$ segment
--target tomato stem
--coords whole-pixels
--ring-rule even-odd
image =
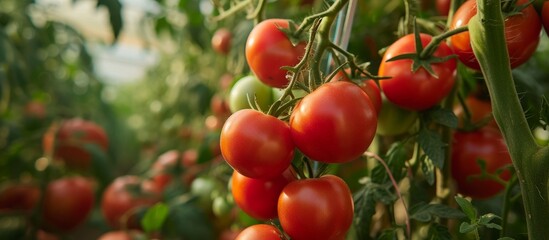
[[[401,24],[401,28],[399,32],[399,36],[401,37],[414,32],[415,26],[415,19],[417,15],[418,11],[418,1],[416,0],[404,0],[405,11],[405,15],[404,22]]]
[[[481,67],[492,101],[493,115],[502,132],[514,165],[517,177],[520,184],[524,205],[529,239],[546,239],[546,229],[549,224],[548,180],[549,176],[549,147],[543,147],[538,146],[528,124],[519,100],[513,80],[504,32],[504,21],[500,1],[482,0],[477,0],[478,13],[469,22],[469,29],[473,51]]]
[[[431,41],[421,52],[419,56],[420,59],[426,59],[430,57],[435,51],[440,44],[442,42],[449,37],[469,30],[467,26],[463,26],[449,31],[447,31],[439,35],[433,36],[432,40]]]

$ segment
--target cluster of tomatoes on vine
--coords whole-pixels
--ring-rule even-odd
[[[322,167],[327,164],[351,162],[364,154],[376,134],[397,136],[408,132],[417,120],[417,113],[435,107],[448,97],[455,88],[458,60],[472,71],[480,71],[480,67],[472,51],[466,26],[470,18],[476,14],[476,1],[470,0],[463,3],[455,13],[448,32],[436,37],[422,33],[404,35],[385,50],[377,75],[389,78],[376,81],[368,79],[351,79],[349,71],[337,70],[331,79],[323,80],[318,88],[309,89],[297,85],[305,85],[290,77],[297,73],[288,73],[288,67],[296,66],[305,53],[306,42],[292,43],[287,34],[291,21],[280,19],[267,19],[256,25],[248,37],[246,45],[246,58],[253,75],[247,76],[235,83],[229,97],[232,114],[224,124],[221,134],[221,151],[226,161],[234,170],[231,186],[236,204],[244,211],[257,219],[270,220],[278,218],[280,228],[267,225],[252,226],[242,232],[238,239],[282,239],[287,236],[293,239],[340,239],[344,237],[353,220],[353,202],[349,189],[339,177],[332,175],[322,175]],[[452,174],[459,193],[475,198],[488,198],[500,193],[512,172],[503,169],[510,167],[511,160],[500,132],[491,115],[490,102],[470,94],[453,109],[459,123],[451,141]],[[507,12],[505,31],[512,68],[520,66],[532,56],[538,45],[542,24],[549,28],[549,4],[545,4],[541,17],[527,1],[521,0],[503,10]],[[214,49],[226,54],[228,50],[219,50],[220,44],[214,44]],[[408,117],[395,119],[395,112]],[[444,8],[442,1],[437,1],[437,7]]]

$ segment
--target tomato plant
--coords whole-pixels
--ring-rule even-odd
[[[235,202],[241,209],[254,218],[266,220],[269,219],[277,218],[277,208],[278,198],[284,187],[289,183],[297,179],[290,168],[278,177],[267,180],[249,178],[235,171],[232,176],[231,185],[232,194]]]
[[[270,179],[278,176],[288,168],[293,157],[294,153],[294,145],[288,124],[274,117],[254,110],[246,109],[237,112],[230,116],[223,127],[220,138],[221,151],[224,158],[230,166],[243,175],[251,178]]]
[[[496,175],[504,181],[510,180],[511,172],[507,169],[502,169],[511,166],[511,159],[502,137],[498,130],[488,127],[479,130],[471,132],[455,132],[452,144],[452,159],[451,163],[452,175],[456,182],[459,192],[465,195],[480,199],[492,197],[500,192],[504,189],[504,185],[499,182],[492,179],[481,178],[481,168],[477,162],[478,160],[484,161],[485,169],[488,174],[495,174],[498,169],[504,171]]]
[[[282,88],[288,85],[287,71],[281,68],[285,66],[293,66],[297,64],[304,53],[305,43],[301,42],[294,46],[288,36],[280,29],[289,29],[290,21],[283,19],[267,19],[256,25],[250,33],[247,40],[245,50],[247,63],[254,74],[264,83],[272,87]]]
[[[340,178],[334,175],[325,175],[319,178],[298,180],[289,184],[283,189],[278,201],[278,212],[280,223],[283,229],[291,238],[296,240],[307,239],[343,239],[351,225],[353,220],[354,205],[351,193],[346,183]]]
[[[46,152],[53,152],[56,159],[63,161],[67,166],[82,169],[89,169],[92,165],[91,161],[92,157],[86,145],[94,145],[105,152],[108,150],[108,136],[102,127],[93,122],[77,118],[62,121],[59,126],[53,125],[43,137],[43,147]]]
[[[271,225],[265,224],[256,224],[258,225],[253,225],[243,230],[235,239],[236,240],[260,240],[258,239],[265,240],[282,240],[281,234],[279,230],[275,227]]]
[[[91,211],[95,201],[94,190],[91,180],[81,177],[67,177],[51,181],[45,190],[43,204],[43,224],[46,229],[53,231],[69,231],[84,223]]]
[[[378,72],[379,76],[386,76],[391,78],[389,79],[380,81],[380,86],[384,94],[390,101],[403,108],[411,110],[424,110],[434,106],[449,94],[455,82],[456,66],[456,59],[449,59],[440,63],[428,63],[433,70],[433,74],[429,73],[423,66],[415,71],[412,70],[413,59],[402,59],[391,61],[387,61],[399,55],[413,53],[416,51],[414,34],[409,34],[399,39],[388,47],[382,59]],[[441,58],[450,56],[453,52],[443,41],[436,49],[432,56]],[[424,48],[432,40],[432,36],[425,34],[420,34],[421,43]]]
[[[230,50],[231,44],[232,34],[230,30],[226,28],[221,28],[217,30],[216,30],[212,38],[211,43],[213,49],[219,53],[226,55]]]
[[[329,163],[339,163],[352,161],[361,156],[371,143],[374,137],[377,124],[377,116],[375,108],[365,92],[354,83],[338,81],[326,83],[302,99],[296,106],[290,117],[291,136],[297,147],[307,156],[314,160]]]
[[[511,68],[515,68],[523,64],[532,56],[536,49],[540,38],[541,23],[537,13],[533,6],[531,5],[521,10],[519,14],[513,14],[505,19],[505,33]],[[470,42],[470,36],[468,32],[462,32],[451,37],[450,42],[453,50],[463,64],[473,69],[480,70],[479,64],[473,52]],[[467,25],[469,21],[477,12],[476,1],[465,1],[458,9],[455,13],[449,29],[455,29]],[[527,0],[516,1],[516,7],[529,2]]]
[[[135,229],[139,228],[140,224],[137,218],[138,211],[151,206],[160,200],[159,192],[154,185],[149,182],[144,181],[137,176],[126,175],[118,177],[107,187],[103,194],[101,202],[101,211],[105,219],[110,226],[114,228],[122,228]]]
[[[247,76],[238,80],[233,86],[230,91],[229,96],[229,107],[232,112],[235,112],[242,109],[250,109],[251,107],[249,103],[253,103],[257,102],[258,106],[263,110],[267,110],[269,106],[273,103],[273,90],[268,86],[264,84],[260,81],[254,76]]]

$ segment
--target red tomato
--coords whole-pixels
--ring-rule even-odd
[[[439,15],[442,16],[448,16],[448,15],[450,8],[451,0],[436,0],[435,3],[436,9]]]
[[[295,66],[304,54],[306,44],[302,42],[294,46],[284,32],[279,29],[289,29],[289,24],[288,20],[280,19],[267,19],[256,25],[250,33],[247,40],[245,49],[247,62],[250,68],[259,79],[266,84],[272,87],[283,88],[288,85],[287,71],[280,68],[286,66]]]
[[[287,185],[283,190],[279,198],[278,205],[278,213],[281,226],[284,231],[290,236],[292,240],[300,240],[321,239],[325,240],[340,239],[344,238],[353,221],[354,205],[351,192],[346,183],[339,177],[332,175],[326,175],[319,178],[301,180],[295,181]]]
[[[471,132],[457,132],[453,135],[451,168],[452,175],[456,182],[459,192],[470,197],[480,199],[492,197],[505,188],[499,183],[492,180],[475,178],[475,176],[481,175],[481,170],[476,160],[484,160],[486,164],[486,169],[488,173],[494,173],[496,170],[506,166],[512,164],[511,159],[501,133],[497,129],[486,127],[479,130]],[[511,176],[510,171],[506,170],[500,174],[501,179],[508,180]]]
[[[542,22],[546,33],[549,35],[549,1],[545,1],[543,5],[542,10],[541,16],[542,18]]]
[[[235,240],[237,237],[242,231],[241,229],[224,229],[219,235],[218,240]]]
[[[30,212],[36,205],[39,199],[40,195],[40,191],[39,187],[33,184],[27,183],[15,183],[3,186],[0,191],[0,212],[3,210],[11,211],[14,210],[22,210]]]
[[[211,41],[212,48],[217,52],[222,54],[225,55],[230,51],[231,44],[232,34],[228,29],[224,28],[219,28],[214,34]]]
[[[185,183],[191,183],[193,179],[185,179],[191,177],[186,174],[194,174],[202,168],[196,164],[198,157],[198,153],[196,149],[189,149],[181,153],[177,150],[171,150],[166,152],[159,156],[155,162],[152,166],[152,183],[156,186],[150,190],[156,191],[159,193],[163,192],[167,186],[171,183],[175,173],[177,161],[180,161],[181,167],[184,172],[182,172],[181,180]]]
[[[36,240],[59,240],[60,238],[56,235],[52,234],[42,230],[38,230],[38,231],[36,235]]]
[[[121,230],[117,230],[119,231],[110,231],[103,234],[97,239],[100,240],[129,240],[140,239],[145,237],[140,231],[134,230],[125,231]]]
[[[492,116],[492,109],[490,101],[484,101],[477,98],[473,96],[468,96],[465,100],[465,104],[466,104],[470,114],[471,119],[470,120],[472,124],[478,124],[487,119],[491,119],[487,122],[490,126],[498,128],[495,121]],[[460,103],[454,107],[453,110],[458,119],[458,127],[464,127],[465,113],[463,108]]]
[[[139,177],[127,175],[116,178],[108,187],[103,194],[101,205],[102,214],[109,225],[114,228],[123,228],[124,225],[129,229],[137,229],[140,225],[135,215],[139,209],[150,207],[160,200],[159,192],[154,185],[149,182],[143,182]]]
[[[386,51],[381,62],[378,75],[392,78],[380,81],[380,86],[388,100],[403,108],[418,111],[427,109],[437,104],[448,95],[455,83],[456,68],[457,64],[455,58],[441,63],[434,63],[430,65],[437,77],[432,75],[423,68],[419,68],[416,72],[411,72],[413,60],[406,59],[387,62],[387,60],[400,55],[415,52],[415,42],[413,33],[401,38],[392,44]],[[433,55],[436,57],[445,57],[453,54],[451,50],[443,41],[438,47]],[[425,34],[420,34],[421,43],[424,46],[431,42],[432,36]]]
[[[377,124],[377,116],[375,108],[365,92],[355,84],[348,82],[341,81],[326,83],[305,97],[297,104],[290,117],[290,127],[292,137],[297,147],[308,157],[314,160],[329,163],[339,163],[348,162],[356,159],[364,153],[371,143],[375,135]]]
[[[265,220],[271,219],[277,217],[277,208],[278,198],[284,187],[289,183],[297,179],[291,169],[287,169],[284,173],[277,177],[272,179],[266,180],[249,178],[235,171],[233,172],[231,184],[231,190],[235,203],[245,212],[249,215],[255,218]]]
[[[522,10],[521,14],[514,15],[505,19],[505,34],[510,61],[511,68],[517,67],[525,62],[532,56],[536,49],[540,38],[541,24],[537,13],[532,5],[530,5]],[[451,46],[455,53],[463,64],[473,69],[480,70],[480,66],[472,50],[470,39],[469,32],[464,32],[450,37]],[[455,13],[449,29],[455,29],[467,25],[469,21],[477,12],[476,0],[471,0],[463,3]],[[518,0],[516,3],[517,6],[528,3],[528,0]]]
[[[281,120],[274,117],[255,110],[247,109],[243,109],[230,116],[225,123],[221,132],[220,138],[221,152],[228,164],[241,174],[250,178],[269,179],[277,177],[288,168],[293,158],[295,144],[293,143],[288,124]]]
[[[358,84],[366,94],[367,94],[375,108],[377,113],[379,114],[382,104],[382,98],[381,93],[378,86],[374,80],[365,80]],[[333,81],[351,81],[351,80],[347,74],[348,73],[342,72],[344,71],[340,71],[330,80]]]
[[[84,223],[92,209],[94,202],[94,191],[91,180],[81,177],[67,177],[50,182],[48,185],[44,195],[43,216],[43,224],[46,230],[61,231],[69,231]]]
[[[253,225],[245,229],[237,236],[235,240],[282,240],[280,231],[275,227],[271,225],[265,224],[256,224],[258,225]]]
[[[36,119],[43,119],[46,117],[47,113],[45,105],[42,102],[34,100],[35,101],[29,101],[24,107],[24,115],[29,118]]]
[[[89,169],[91,166],[91,156],[85,146],[89,144],[95,144],[102,150],[106,152],[108,148],[108,138],[103,128],[93,122],[77,118],[73,118],[62,122],[58,129],[52,126],[44,136],[43,141],[43,147],[46,153],[54,150],[54,158],[64,161],[65,164],[70,167],[82,169]]]

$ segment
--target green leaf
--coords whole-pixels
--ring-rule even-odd
[[[363,187],[353,196],[355,207],[354,223],[356,227],[358,239],[364,239],[368,238],[372,217],[376,211],[375,207],[378,202],[382,202],[383,204],[388,205],[393,204],[397,199],[395,195],[386,189],[391,187],[390,183],[386,185],[381,185],[373,182],[368,178],[362,182],[365,182]]]
[[[475,208],[474,207],[471,202],[464,198],[459,196],[456,196],[455,199],[458,204],[467,217],[472,221],[476,221],[477,217],[477,213]]]
[[[163,224],[167,218],[169,212],[169,208],[166,204],[162,203],[158,203],[153,206],[147,210],[144,216],[141,221],[141,224],[143,228],[146,233],[150,233],[161,230]]]
[[[436,224],[437,223],[433,224],[429,227],[428,235],[428,239],[433,240],[450,240],[453,238],[452,237],[447,227],[443,226],[444,225]]]
[[[115,40],[119,38],[118,37],[123,27],[122,12],[122,6],[119,0],[98,0],[97,5],[97,7],[104,6],[106,7],[109,13],[109,18],[113,35]]]
[[[400,142],[395,142],[397,143],[392,144],[387,153],[385,159],[391,173],[397,182],[401,180],[404,175],[405,163],[408,158],[408,154],[404,145]],[[372,181],[381,184],[386,182],[390,180],[386,170],[382,164],[378,164],[372,171]]]
[[[398,240],[398,236],[397,229],[393,228],[385,230],[384,230],[380,236],[379,235],[378,240]]]
[[[215,231],[213,226],[207,215],[199,208],[191,203],[187,202],[185,203],[171,206],[168,216],[163,226],[163,233],[167,235],[165,236],[168,240],[172,238],[194,240],[215,239],[214,235]]]
[[[410,218],[417,220],[421,222],[427,222],[431,221],[434,217],[447,218],[457,219],[465,217],[465,214],[459,210],[442,204],[430,204],[420,203],[410,208]]]
[[[426,155],[422,155],[420,158],[422,172],[423,172],[426,179],[429,184],[429,185],[433,185],[435,181],[435,168],[432,161]]]
[[[467,222],[463,222],[460,226],[459,231],[461,233],[468,233],[474,231],[478,229],[478,225],[474,224],[471,224]]]
[[[110,183],[114,177],[112,170],[112,165],[109,161],[109,159],[106,153],[99,145],[91,143],[92,144],[84,144],[84,149],[90,154],[91,158],[92,169],[96,177],[99,181],[103,187]]]
[[[218,132],[210,132],[212,133],[208,133],[202,143],[198,149],[198,154],[197,163],[204,163],[210,161],[214,156],[212,152],[212,148],[214,144],[219,144],[220,133]]]
[[[427,117],[437,123],[450,128],[457,128],[458,122],[458,120],[452,110],[444,108],[436,107],[427,111],[426,113]]]
[[[446,148],[447,144],[443,142],[440,135],[433,131],[425,128],[422,128],[419,133],[418,139],[418,143],[423,150],[432,161],[435,166],[440,169],[444,168],[444,163],[445,153],[444,149]]]

